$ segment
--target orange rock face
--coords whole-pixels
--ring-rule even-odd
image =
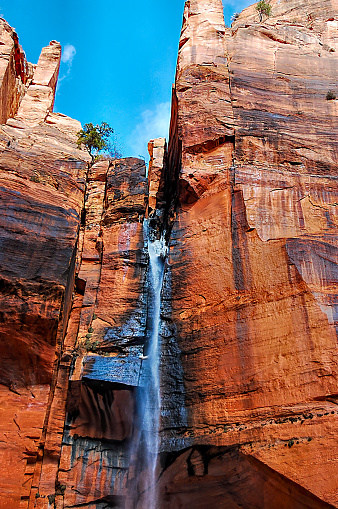
[[[149,141],[148,148],[150,159],[148,171],[149,190],[148,203],[149,207],[148,212],[150,215],[157,210],[163,209],[165,202],[165,198],[164,191],[165,183],[164,181],[167,170],[163,165],[166,164],[166,152],[167,150],[165,137]]]
[[[228,29],[224,26],[222,0],[189,0],[185,6],[173,98],[170,140],[156,139],[149,143],[150,162],[147,176],[144,162],[138,159],[101,160],[90,167],[90,157],[76,145],[79,122],[52,111],[60,58],[60,45],[54,41],[42,51],[37,67],[27,63],[14,32],[4,21],[0,21],[4,51],[0,60],[0,181],[0,354],[1,474],[0,508],[24,508],[119,507],[125,509],[186,508],[319,509],[338,506],[337,430],[338,426],[337,267],[337,101],[326,95],[329,90],[335,91],[338,42],[338,6],[332,1],[271,0],[271,15],[261,17],[254,6],[244,10]],[[145,455],[146,429],[144,406],[154,307],[148,242],[163,235],[168,241],[159,323],[161,400],[158,455],[155,471],[156,490],[151,487],[151,467]]]
[[[23,98],[15,118],[20,121],[22,121],[28,125],[32,126],[36,125],[45,120],[48,114],[53,111],[54,99],[61,58],[61,45],[55,41],[51,41],[50,45],[42,50],[39,60],[34,72],[32,80]]]
[[[245,10],[228,30],[223,26],[221,1],[199,1],[186,2],[178,61],[170,152],[181,147],[181,153],[168,156],[173,161],[182,161],[181,171],[172,166],[171,175],[179,174],[177,211],[171,235],[165,298],[164,350],[176,345],[177,364],[174,385],[185,394],[179,398],[181,411],[171,404],[166,382],[173,386],[171,369],[163,365],[163,404],[167,410],[162,420],[162,437],[165,451],[182,450],[191,444],[199,445],[171,460],[159,482],[162,495],[161,507],[185,507],[188,503],[203,507],[224,507],[225,499],[229,507],[326,507],[326,502],[337,508],[337,449],[332,439],[337,429],[337,241],[337,103],[326,99],[327,91],[333,87],[336,66],[337,12],[331,2],[314,3],[271,1],[272,15],[261,22],[254,6]],[[231,460],[222,445],[238,451]],[[216,470],[208,460],[215,455],[218,465]],[[241,488],[237,488],[232,475],[236,475]],[[232,462],[232,471],[227,473],[228,461]],[[277,480],[282,474],[284,487]],[[216,483],[222,478],[222,488]]]
[[[78,333],[73,336],[72,344],[77,344],[77,357],[71,379],[67,407],[69,431],[65,431],[58,480],[61,485],[67,486],[64,496],[65,508],[81,504],[97,503],[101,499],[112,502],[125,499],[129,462],[129,450],[136,424],[136,395],[146,328],[146,304],[144,300],[146,267],[142,222],[146,209],[147,184],[144,161],[128,158],[111,163],[97,164],[90,168],[83,245],[79,278],[86,282],[80,313]],[[78,310],[73,308],[74,315],[78,315]]]
[[[2,19],[0,21],[0,38],[1,46],[0,71],[0,101],[1,123],[5,123],[9,117],[15,116],[18,106],[25,92],[25,88],[32,79],[33,70],[31,64],[27,63],[24,52],[19,44],[17,35],[13,29]]]
[[[77,149],[75,134],[81,124],[69,119],[68,133],[43,121],[47,114],[40,115],[40,105],[30,104],[28,114],[40,119],[33,124],[21,113],[20,121],[12,119],[18,110],[23,112],[22,106],[32,86],[48,87],[51,97],[49,104],[51,118],[61,45],[54,43],[43,52],[34,74],[36,79],[32,85],[31,64],[27,64],[16,35],[5,22],[1,20],[2,42],[6,46],[1,59],[1,95],[7,99],[1,103],[0,150],[1,154],[0,285],[0,302],[1,364],[0,368],[2,428],[1,451],[1,476],[3,488],[0,497],[0,506],[10,508],[27,507],[34,486],[39,482],[38,473],[45,449],[46,431],[56,381],[56,371],[72,301],[78,231],[85,192],[88,155]],[[64,420],[58,424],[57,432],[62,436]],[[24,88],[28,87],[26,95],[22,100]]]

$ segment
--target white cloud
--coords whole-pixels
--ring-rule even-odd
[[[76,49],[73,45],[69,44],[66,44],[63,49],[61,59],[61,64],[60,75],[58,79],[57,88],[57,93],[59,93],[61,86],[62,81],[66,79],[69,75],[71,71],[74,57],[76,54]]]
[[[61,59],[62,62],[66,64],[70,67],[72,66],[73,59],[76,53],[76,50],[74,46],[70,44],[66,44],[64,47]]]
[[[130,154],[126,154],[126,156],[135,156],[133,157],[144,156],[148,161],[148,152],[147,148],[148,142],[152,139],[160,137],[164,137],[168,139],[170,116],[171,109],[169,101],[164,103],[160,103],[155,106],[153,110],[148,109],[143,111],[141,115],[142,120],[136,125],[133,131],[132,131],[128,140],[128,146],[132,153]]]

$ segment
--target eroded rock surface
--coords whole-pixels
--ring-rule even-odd
[[[0,151],[1,210],[0,229],[0,293],[1,361],[0,378],[2,398],[1,478],[3,483],[0,499],[1,507],[27,507],[32,485],[37,485],[39,480],[36,474],[43,455],[51,401],[54,394],[57,368],[72,301],[78,233],[86,186],[88,155],[77,148],[75,132],[80,129],[80,123],[68,119],[73,130],[70,136],[56,126],[43,122],[47,112],[40,116],[40,105],[31,104],[26,113],[43,121],[32,123],[22,114],[19,121],[14,119],[21,101],[20,109],[30,88],[34,86],[47,86],[51,95],[49,106],[51,118],[61,45],[53,43],[48,51],[44,50],[34,74],[36,82],[32,83],[32,65],[27,63],[15,32],[1,19],[2,54],[0,58],[2,97],[7,99],[1,103]],[[63,422],[58,425],[57,433],[63,433]]]
[[[5,123],[9,117],[14,116],[25,92],[25,89],[31,81],[33,73],[33,66],[27,62],[25,55],[18,41],[18,37],[14,30],[8,24],[5,20],[0,19],[0,41],[1,45],[0,66],[0,101],[1,123]]]
[[[77,507],[149,509],[150,475],[142,453],[142,405],[148,358],[151,312],[147,231],[156,239],[165,234],[169,245],[163,284],[160,329],[161,345],[161,389],[160,452],[156,468],[158,508],[196,507],[273,509],[338,507],[337,430],[338,422],[337,303],[337,100],[326,100],[328,90],[336,90],[338,9],[335,1],[271,0],[271,17],[260,17],[254,5],[243,11],[229,29],[224,26],[222,0],[194,0],[186,1],[173,97],[170,140],[156,139],[149,142],[150,162],[147,179],[144,161],[137,159],[101,160],[90,167],[88,154],[76,146],[79,122],[52,111],[60,57],[60,45],[54,41],[43,49],[37,66],[27,63],[14,31],[1,20],[0,97],[1,114],[0,139],[0,334],[1,491],[0,507],[54,509]]]
[[[100,499],[125,501],[130,449],[129,444],[134,436],[136,424],[136,401],[135,394],[138,386],[146,331],[147,308],[146,281],[147,256],[144,247],[143,226],[142,222],[146,209],[147,184],[144,161],[127,158],[109,163],[98,163],[90,169],[79,279],[86,282],[82,298],[81,309],[73,308],[74,315],[79,323],[78,331],[69,330],[69,340],[77,349],[77,357],[71,379],[67,407],[67,429],[64,438],[58,482],[67,487],[64,498],[65,507],[88,503],[98,504]],[[88,461],[92,466],[85,467]]]
[[[271,1],[272,15],[260,21],[255,6],[245,9],[229,30],[223,25],[221,0],[186,2],[178,61],[169,149],[170,175],[178,175],[178,205],[172,230],[163,307],[163,341],[164,345],[162,443],[169,462],[160,479],[162,507],[186,507],[188,502],[199,507],[222,507],[225,499],[229,507],[325,507],[327,503],[337,507],[337,451],[333,438],[337,429],[337,252],[337,101],[326,99],[327,91],[336,87],[337,6],[332,2]],[[226,468],[229,460],[221,446],[232,447],[266,478],[263,483],[233,458],[232,468],[240,481],[239,492],[235,487],[224,470],[221,489],[217,484],[217,475],[203,455],[216,454],[218,468]],[[184,387],[184,394],[172,405],[171,393]],[[184,452],[191,444],[198,444],[204,452],[200,460],[194,448]],[[262,483],[263,498],[254,497],[251,490]],[[168,365],[175,351],[175,377]],[[281,474],[286,486],[277,488]],[[288,490],[285,500],[276,492]],[[181,160],[181,169],[174,166]]]

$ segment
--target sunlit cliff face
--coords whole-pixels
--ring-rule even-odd
[[[2,121],[0,128],[0,324],[1,482],[0,503],[8,507],[119,507],[127,509],[192,507],[313,508],[338,507],[336,462],[337,396],[337,101],[326,97],[336,86],[338,26],[333,1],[271,0],[271,15],[260,20],[255,6],[247,8],[227,30],[223,21],[221,0],[186,1],[173,96],[170,140],[151,140],[148,179],[144,161],[137,159],[102,160],[91,166],[87,153],[76,146],[79,122],[52,111],[61,48],[54,42],[44,50],[36,68],[27,63],[12,28],[1,21],[0,98]]]

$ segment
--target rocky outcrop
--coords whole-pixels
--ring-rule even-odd
[[[1,472],[2,486],[0,501],[2,507],[28,507],[33,479],[42,460],[46,437],[46,424],[48,423],[64,336],[72,303],[78,233],[86,186],[88,155],[77,148],[75,133],[80,129],[80,123],[62,116],[62,121],[68,124],[68,134],[60,126],[60,116],[52,114],[60,45],[55,43],[43,52],[33,77],[33,66],[27,63],[14,31],[2,19],[1,26],[3,49],[0,61],[1,73],[1,85],[0,170],[1,189],[0,252],[0,287],[1,367],[0,371],[2,428],[1,447]],[[21,101],[20,112],[30,89],[37,86],[49,88],[50,123],[42,122],[47,114],[40,115],[40,105],[32,102],[27,111],[28,117],[42,120],[33,123],[21,113],[20,121],[14,119]],[[59,422],[58,432],[62,437],[63,423]]]
[[[337,486],[338,365],[337,330],[337,101],[326,96],[336,87],[338,11],[333,0],[302,2],[298,0],[271,0],[271,17],[260,17],[254,5],[244,10],[228,29],[224,26],[222,0],[189,0],[185,6],[173,100],[169,143],[163,138],[150,141],[148,176],[142,159],[101,160],[90,166],[88,154],[76,145],[79,122],[52,112],[61,48],[55,41],[42,50],[37,67],[27,63],[13,30],[1,20],[4,50],[0,63],[1,76],[0,177],[1,181],[0,220],[0,347],[1,479],[0,507],[21,508],[122,507],[126,509],[195,507],[272,509],[338,507]],[[146,408],[155,302],[149,245],[161,239],[168,242],[160,309],[160,362],[161,398],[159,441],[155,437],[150,451]],[[165,249],[156,255],[163,261]]]
[[[148,196],[148,214],[151,215],[157,210],[163,210],[166,204],[165,189],[165,178],[167,171],[166,164],[167,146],[165,138],[157,138],[159,139],[151,140],[148,144],[148,149],[150,157],[148,172],[149,191]]]
[[[169,368],[163,364],[163,402],[162,443],[169,462],[159,479],[163,507],[182,507],[189,503],[204,507],[224,507],[224,500],[232,507],[326,507],[325,503],[337,506],[335,457],[337,452],[333,437],[337,428],[337,339],[335,330],[337,301],[336,264],[337,223],[336,219],[337,161],[336,132],[338,127],[336,101],[326,99],[327,91],[335,86],[337,26],[337,9],[329,2],[271,1],[272,15],[260,22],[255,6],[245,9],[229,30],[223,25],[221,0],[186,2],[176,78],[171,147],[177,153],[169,156],[171,161],[182,161],[181,170],[171,166],[170,175],[179,175],[177,188],[178,206],[172,228],[165,294],[163,332],[165,349],[176,348],[178,361],[174,380]],[[177,411],[171,404],[169,387],[178,390],[185,389]]]
[[[30,126],[34,126],[45,120],[48,114],[53,111],[54,99],[61,58],[61,46],[57,41],[52,41],[48,47],[43,48],[37,65],[34,72],[32,80],[23,98],[15,118]]]
[[[0,68],[0,105],[1,123],[5,123],[9,117],[14,116],[17,111],[20,102],[25,92],[25,86],[30,82],[33,72],[32,64],[27,63],[24,52],[18,42],[18,37],[14,30],[2,19],[0,21],[0,41],[1,45]]]

